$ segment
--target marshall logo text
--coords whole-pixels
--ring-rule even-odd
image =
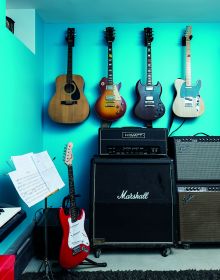
[[[128,192],[128,190],[123,190],[120,196],[119,194],[117,197],[117,199],[141,199],[139,200],[144,199],[148,199],[149,195],[149,192],[146,192],[142,194],[139,194],[137,191],[136,194],[131,193],[127,194]]]

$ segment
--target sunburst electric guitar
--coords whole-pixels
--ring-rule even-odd
[[[186,80],[180,79],[176,79],[175,82],[176,96],[174,100],[172,108],[175,115],[179,117],[188,118],[192,118],[197,117],[203,114],[204,112],[204,103],[200,95],[201,81],[202,80],[197,81],[196,85],[192,85],[191,80],[191,60],[190,45],[190,41],[192,37],[192,26],[187,26],[186,29],[185,36],[184,40],[186,44]]]
[[[66,148],[65,158],[65,162],[68,168],[69,182],[70,207],[70,212],[67,216],[63,208],[60,208],[59,213],[59,217],[63,233],[63,236],[61,245],[59,258],[59,262],[62,267],[66,269],[74,268],[81,263],[86,259],[89,253],[90,249],[90,243],[84,228],[85,216],[85,211],[82,209],[78,210],[76,206],[75,197],[75,190],[74,185],[72,163],[73,158],[72,149],[73,145],[70,141]]]
[[[162,86],[158,81],[156,85],[152,85],[152,68],[151,47],[151,43],[153,40],[152,28],[144,28],[145,45],[147,48],[147,73],[146,84],[142,84],[140,79],[136,85],[136,91],[138,98],[134,108],[134,112],[135,116],[143,120],[148,121],[152,121],[157,119],[163,116],[165,112],[165,108],[160,98],[162,91]]]
[[[67,30],[66,41],[68,45],[68,53],[67,74],[58,76],[56,80],[56,93],[52,98],[49,104],[48,113],[51,119],[57,123],[70,124],[74,124],[83,122],[88,116],[90,110],[88,102],[85,96],[83,91],[84,87],[84,81],[81,75],[72,75],[72,49],[74,45],[75,35],[75,28],[68,28]]]
[[[113,61],[112,42],[114,41],[115,37],[115,31],[113,27],[107,27],[105,33],[105,37],[107,42],[108,48],[108,78],[104,77],[100,82],[101,95],[100,96],[96,102],[95,106],[95,110],[100,119],[107,121],[115,121],[122,117],[125,113],[126,109],[126,105],[125,101],[121,95],[120,95],[119,91],[121,87],[121,83],[117,84],[113,84]]]

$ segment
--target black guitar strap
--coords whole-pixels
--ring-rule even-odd
[[[101,120],[101,128],[110,128],[112,124],[112,122],[108,121]]]
[[[152,121],[147,121],[146,123],[145,121],[145,126],[148,128],[152,128],[153,126],[152,125]]]

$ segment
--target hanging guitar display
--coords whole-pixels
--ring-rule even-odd
[[[142,84],[140,79],[136,85],[136,91],[138,98],[134,108],[134,112],[135,116],[143,120],[148,121],[152,121],[157,119],[163,116],[165,112],[165,108],[160,98],[162,92],[162,88],[159,82],[155,85],[152,84],[152,67],[151,48],[151,44],[153,40],[152,28],[144,28],[145,45],[147,48],[147,71],[146,84]]]
[[[126,104],[124,99],[120,95],[119,91],[121,87],[121,83],[117,84],[113,84],[113,61],[112,42],[114,41],[115,37],[115,31],[113,27],[107,27],[105,32],[105,36],[108,47],[108,78],[104,77],[100,82],[101,95],[100,96],[96,102],[95,106],[95,110],[97,114],[102,120],[109,121],[115,121],[122,117],[125,113],[126,109]]]
[[[67,74],[58,76],[56,80],[56,93],[52,98],[49,104],[48,113],[51,119],[57,123],[70,124],[80,123],[84,121],[88,117],[89,113],[89,105],[87,100],[83,92],[84,86],[84,81],[81,75],[72,75],[72,49],[74,45],[75,33],[75,28],[68,28],[67,30],[66,41],[68,45],[68,53]]]
[[[90,249],[90,243],[84,228],[85,216],[85,211],[82,209],[78,210],[76,206],[75,196],[75,192],[73,176],[73,172],[72,163],[73,158],[72,149],[73,145],[70,141],[66,148],[65,159],[64,161],[68,168],[69,182],[70,209],[69,214],[66,215],[64,208],[60,208],[59,213],[59,217],[63,233],[62,241],[60,250],[59,261],[62,268],[68,269],[73,268],[82,263],[87,257],[89,253]]]
[[[174,100],[172,108],[175,115],[179,117],[188,118],[192,118],[197,117],[203,114],[204,112],[204,103],[200,95],[201,81],[202,80],[197,81],[196,85],[193,86],[191,82],[191,60],[190,45],[190,41],[192,37],[192,26],[187,26],[186,29],[184,41],[185,41],[186,49],[186,80],[180,79],[176,79],[175,82],[176,96]]]

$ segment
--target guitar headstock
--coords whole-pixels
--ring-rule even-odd
[[[144,40],[145,46],[146,46],[153,41],[153,33],[152,28],[146,27],[148,28],[144,28]]]
[[[75,28],[69,28],[67,29],[66,40],[67,44],[71,47],[75,46],[74,45],[75,37]]]
[[[192,26],[186,26],[185,37],[186,41],[190,41],[192,38]]]
[[[73,144],[74,143],[70,142],[66,145],[64,152],[64,161],[67,166],[73,165],[72,164],[73,158],[72,147],[73,149]]]
[[[115,37],[115,29],[112,27],[106,27],[105,34],[106,42],[108,43],[112,43],[114,41]]]

